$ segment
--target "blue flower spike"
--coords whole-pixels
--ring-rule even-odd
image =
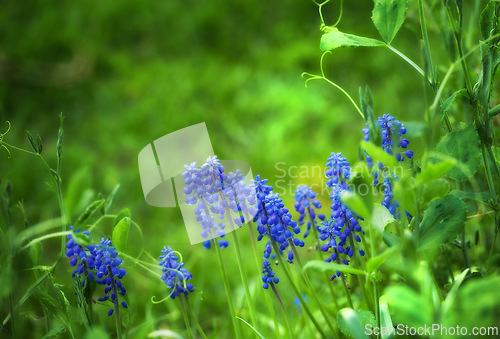
[[[169,296],[173,299],[183,293],[187,297],[189,293],[194,291],[194,287],[191,283],[187,282],[192,279],[193,275],[184,267],[184,263],[180,262],[176,251],[172,250],[170,246],[165,248],[161,251],[162,255],[158,257],[161,260],[159,264],[162,268],[163,275],[162,273],[161,279],[171,291]]]
[[[110,299],[114,306],[109,310],[108,315],[111,316],[116,307],[120,304],[124,308],[129,308],[125,301],[120,301],[118,295],[125,296],[126,290],[122,284],[121,280],[127,273],[125,269],[121,267],[123,260],[119,257],[115,247],[111,247],[111,240],[102,238],[99,244],[95,245],[95,263],[97,283],[105,286],[104,296],[97,299],[100,301],[106,301]]]

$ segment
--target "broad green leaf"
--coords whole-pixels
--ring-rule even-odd
[[[461,181],[466,180],[473,176],[479,167],[481,154],[479,143],[479,137],[475,128],[471,125],[465,129],[449,133],[440,140],[436,147],[436,153],[443,154],[455,158],[458,162],[445,174],[449,177],[455,180]]]
[[[374,0],[375,5],[372,14],[372,20],[384,41],[390,44],[401,27],[406,18],[407,0]]]
[[[399,180],[395,181],[393,192],[395,200],[399,203],[400,210],[404,210],[408,211],[411,215],[415,215],[415,199],[414,178],[407,176],[399,177]]]
[[[391,247],[387,249],[382,253],[377,256],[373,257],[368,260],[366,268],[368,272],[373,272],[377,270],[396,250],[396,247]]]
[[[472,192],[468,192],[461,190],[453,190],[449,193],[454,195],[463,200],[468,199],[484,204],[488,203],[491,198],[490,193],[488,192],[476,192],[478,193]]]
[[[371,210],[373,205],[369,203],[367,204],[364,198],[357,194],[351,191],[346,191],[341,194],[341,200],[348,208],[364,218],[368,220],[371,216]]]
[[[94,191],[88,188],[91,186],[91,182],[92,174],[88,167],[81,167],[73,173],[69,179],[66,184],[66,189],[64,197],[64,202],[66,210],[71,216],[75,216],[77,213],[82,211],[95,196]],[[92,196],[89,200],[89,194],[92,194]]]
[[[340,310],[337,314],[337,320],[339,328],[344,334],[352,337],[356,339],[367,338],[369,337],[365,334],[365,326],[369,324],[374,327],[376,322],[375,317],[372,312],[366,310],[360,309],[354,310],[349,308],[345,308]]]
[[[304,270],[311,269],[314,271],[325,272],[335,272],[339,271],[343,273],[352,274],[363,275],[367,275],[368,273],[362,270],[353,268],[350,266],[341,264],[329,263],[319,260],[313,260],[308,262],[304,266]]]
[[[83,224],[94,216],[99,210],[104,203],[104,199],[99,199],[90,204],[84,212],[80,215],[75,223],[75,227],[83,225]]]
[[[431,324],[433,319],[432,314],[433,313],[432,306],[424,297],[423,295],[416,292],[407,286],[393,285],[385,289],[384,294],[388,304],[392,310],[395,317],[395,321],[410,326],[414,326],[418,327]]]
[[[431,181],[435,179],[439,179],[446,173],[456,164],[456,160],[453,158],[447,158],[447,160],[436,163],[427,162],[426,166],[422,170],[415,178],[415,185],[420,186]]]
[[[419,241],[418,248],[419,251],[436,247],[452,240],[463,230],[465,223],[467,212],[467,208],[464,202],[456,196],[449,194],[445,198],[435,200],[430,203],[418,230]]]
[[[113,228],[124,218],[131,218],[131,213],[129,209],[127,208],[125,208],[120,211],[120,212],[115,218],[113,221]]]
[[[422,194],[420,206],[421,209],[425,209],[430,202],[435,199],[442,198],[447,195],[450,189],[450,184],[445,180],[441,179],[437,179],[429,182],[424,185],[422,190]]]
[[[372,215],[371,221],[372,225],[373,226],[381,232],[383,232],[384,231],[386,226],[391,223],[395,221],[394,217],[392,215],[387,209],[386,207],[380,205],[376,205],[373,210]]]
[[[320,47],[322,51],[330,51],[340,47],[369,47],[384,46],[383,42],[378,40],[344,33],[340,31],[335,27],[330,27],[328,33],[323,34],[321,38]]]
[[[124,217],[126,218],[123,218],[114,226],[112,236],[112,240],[113,246],[115,246],[118,251],[123,251],[126,245],[128,237],[128,233],[130,228],[130,218],[128,217]]]

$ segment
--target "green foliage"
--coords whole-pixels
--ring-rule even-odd
[[[457,162],[453,168],[445,174],[455,180],[463,181],[468,179],[476,173],[480,163],[481,151],[479,145],[479,137],[477,132],[472,125],[462,130],[452,132],[444,136],[439,142],[436,147],[436,152],[442,154],[455,158]]]
[[[340,329],[344,334],[352,337],[356,339],[367,338],[369,337],[365,334],[365,325],[369,324],[373,326],[376,324],[375,317],[372,312],[363,309],[351,310],[353,309],[344,308],[339,311],[337,315],[337,321]]]
[[[375,5],[372,14],[372,20],[375,26],[386,43],[390,44],[401,27],[406,17],[406,13],[408,4],[408,0],[374,0]]]
[[[341,32],[335,27],[327,27],[321,39],[320,48],[324,51],[330,51],[342,47],[375,47],[382,46],[385,44],[378,40],[354,35]]]
[[[115,246],[118,251],[123,251],[126,247],[130,225],[130,218],[128,217],[124,217],[114,226],[112,234],[112,241],[114,248]]]
[[[437,199],[431,202],[418,229],[419,250],[423,250],[436,247],[452,240],[463,231],[464,226],[467,213],[467,208],[463,201],[458,198],[454,195],[449,194],[442,199]]]

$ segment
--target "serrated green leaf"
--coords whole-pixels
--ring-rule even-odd
[[[372,312],[363,309],[359,309],[355,310],[349,308],[345,308],[340,310],[337,314],[337,320],[339,328],[341,332],[356,339],[364,339],[369,337],[365,333],[365,326],[368,324],[372,325],[372,327],[376,326],[376,321],[375,317]]]
[[[388,44],[392,41],[404,22],[406,17],[407,4],[407,0],[374,0],[375,5],[372,14],[372,21],[382,37]]]
[[[123,217],[113,229],[112,238],[113,247],[114,246],[119,251],[123,251],[126,245],[128,237],[128,233],[130,228],[130,218],[128,217]]]
[[[418,230],[419,241],[418,248],[419,251],[437,247],[454,239],[464,228],[467,212],[467,208],[463,201],[454,195],[449,194],[445,198],[435,200],[430,203]]]
[[[479,167],[481,154],[479,143],[479,137],[477,132],[473,126],[470,126],[465,129],[449,133],[440,140],[436,147],[436,152],[456,159],[457,163],[445,174],[452,179],[460,181],[466,180],[473,176]]]
[[[310,269],[314,271],[325,272],[335,272],[339,271],[343,273],[350,274],[363,275],[367,275],[368,273],[362,270],[353,268],[351,266],[326,262],[318,260],[314,260],[307,262],[304,266],[304,270]]]
[[[478,193],[472,192],[468,192],[461,190],[453,190],[449,193],[454,195],[463,200],[468,199],[481,203],[485,204],[488,203],[491,198],[490,193],[488,192],[476,192]]]
[[[342,47],[371,47],[384,46],[385,44],[381,41],[375,39],[358,36],[345,33],[340,31],[335,27],[331,27],[331,30],[327,33],[323,34],[321,38],[320,47],[322,51],[330,51]]]

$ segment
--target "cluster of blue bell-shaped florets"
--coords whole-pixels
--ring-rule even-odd
[[[316,218],[322,221],[326,220],[325,219],[325,215],[321,214],[316,214],[315,209],[320,209],[322,206],[320,202],[316,199],[317,193],[311,190],[313,189],[306,185],[299,185],[295,191],[295,195],[294,196],[295,202],[294,206],[296,211],[300,214],[298,221],[299,227],[305,223],[304,219],[309,215],[310,221],[307,221],[307,228],[304,234],[304,239],[308,236],[311,230],[313,224],[316,225]]]
[[[349,260],[354,254],[356,250],[353,239],[357,242],[362,241],[359,235],[364,233],[358,221],[360,217],[355,215],[341,200],[341,195],[345,192],[350,190],[348,183],[351,170],[350,165],[346,158],[340,153],[332,152],[326,163],[327,168],[326,172],[327,182],[327,187],[331,188],[330,199],[332,200],[331,209],[331,218],[325,221],[318,227],[319,237],[323,241],[327,241],[321,247],[322,252],[327,252],[332,254],[324,261],[349,264]],[[359,249],[359,254],[364,255],[363,251]],[[336,272],[336,276],[340,276],[340,272]],[[335,278],[334,274],[331,279]]]
[[[169,289],[171,289],[170,296],[173,300],[177,296],[183,294],[187,296],[189,292],[193,292],[194,288],[192,284],[186,281],[192,280],[193,275],[184,267],[184,263],[179,262],[179,258],[170,246],[165,248],[161,251],[162,255],[158,257],[161,260],[159,264],[162,268],[162,273],[161,280],[166,284]]]

